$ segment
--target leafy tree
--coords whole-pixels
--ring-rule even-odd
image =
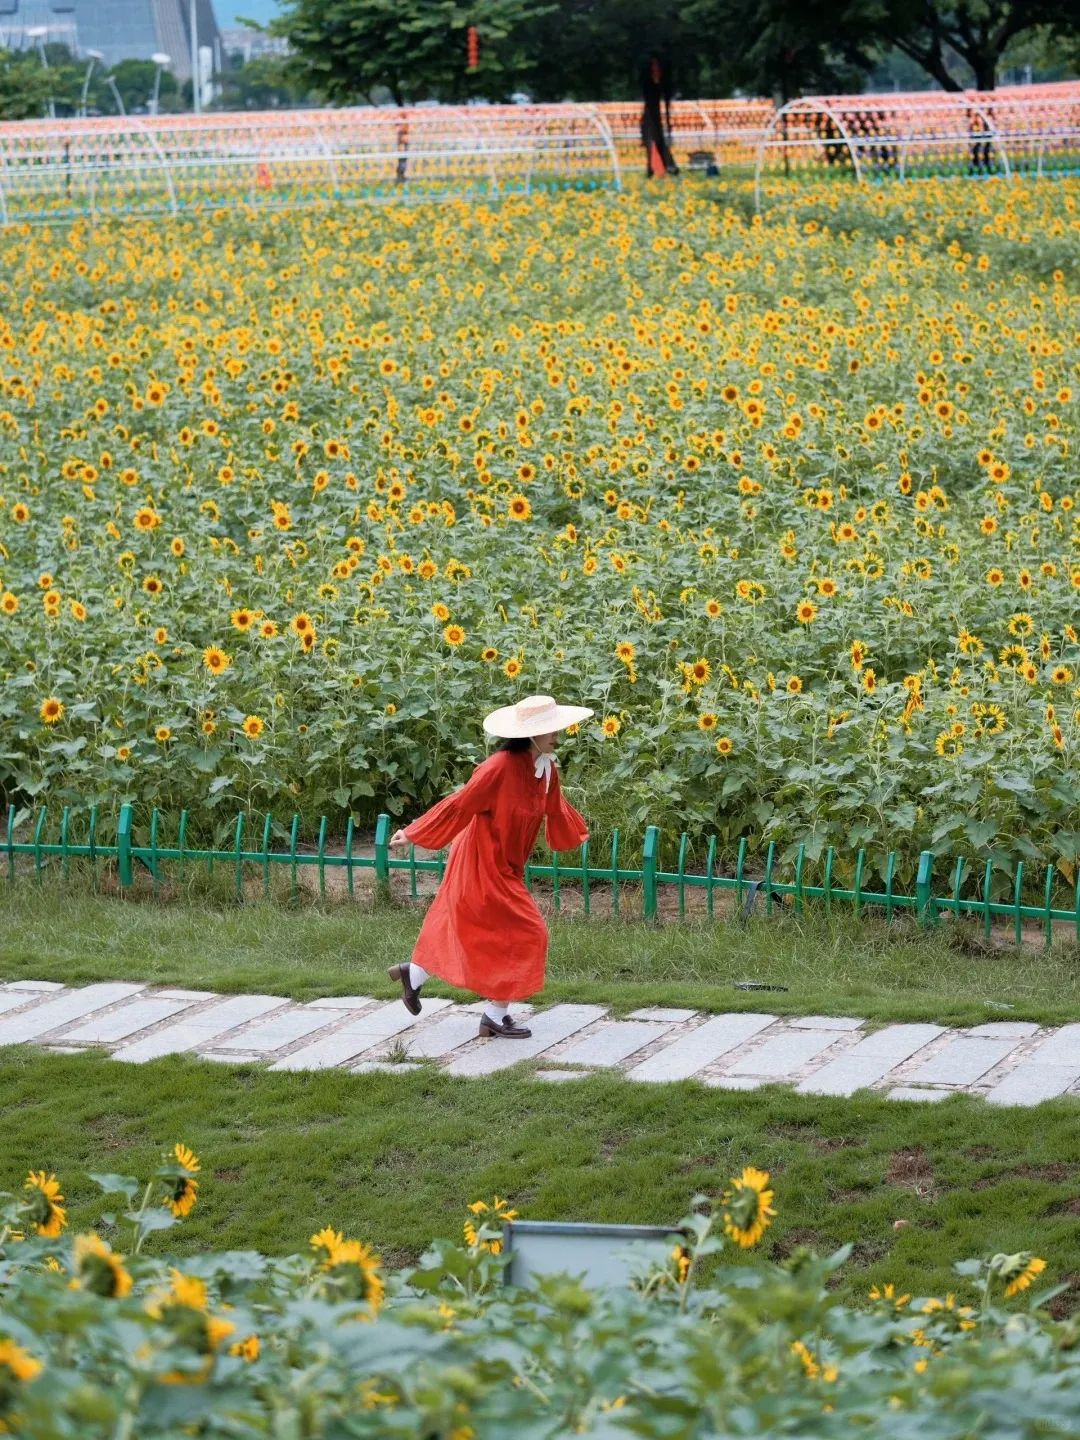
[[[707,29],[696,22],[688,5],[669,0],[563,0],[546,14],[526,23],[522,33],[526,62],[521,84],[538,100],[639,99],[641,63],[654,49],[667,58],[678,94],[689,96],[724,94],[731,89],[734,73],[724,53],[716,48]]]
[[[1044,26],[1061,38],[1080,35],[1080,10],[1059,0],[957,0],[957,4],[942,0],[886,0],[876,28],[880,37],[917,62],[943,89],[955,91],[964,88],[949,69],[948,56],[950,50],[963,59],[971,70],[977,90],[995,89],[998,67],[1011,41]]]
[[[502,99],[513,91],[527,63],[518,41],[524,23],[551,8],[550,0],[479,0],[471,4],[454,0],[294,0],[269,29],[287,38],[293,52],[293,71],[302,87],[313,87],[335,102],[369,101],[377,88],[386,88],[398,105],[429,99],[461,103],[470,98]],[[467,73],[467,30],[474,23],[480,36],[479,66]]]
[[[147,108],[153,94],[157,67],[153,61],[133,58],[125,58],[112,67],[111,75],[123,100],[125,110],[129,112]],[[167,108],[178,94],[177,81],[170,71],[163,69],[160,81],[159,101],[163,108]],[[112,100],[103,100],[102,109],[112,109]]]
[[[36,52],[14,52],[0,49],[0,120],[39,118],[46,112],[48,102],[54,88],[50,74],[43,68]]]
[[[274,55],[254,56],[245,63],[238,53],[230,57],[230,63],[220,76],[220,92],[215,101],[215,108],[228,109],[262,109],[297,105],[316,98],[297,83],[286,58]]]
[[[687,13],[715,52],[728,56],[737,82],[755,94],[776,94],[782,103],[803,93],[836,93],[862,89],[864,75],[872,63],[875,35],[870,25],[876,16],[876,0],[848,0],[847,4],[818,0],[688,0]]]

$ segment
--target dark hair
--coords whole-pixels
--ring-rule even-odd
[[[528,750],[531,744],[531,737],[514,737],[504,739],[495,747],[496,751],[522,752]]]

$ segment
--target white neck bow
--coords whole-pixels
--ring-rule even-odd
[[[557,767],[557,760],[553,754],[539,754],[535,757],[534,774],[538,780],[543,779],[545,786],[545,793],[550,787],[550,779],[552,770]]]

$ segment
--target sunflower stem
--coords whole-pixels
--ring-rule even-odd
[[[147,1183],[140,1208],[137,1213],[135,1221],[135,1240],[132,1255],[140,1254],[141,1247],[146,1234],[142,1225],[142,1218],[146,1210],[153,1187],[153,1179]]]

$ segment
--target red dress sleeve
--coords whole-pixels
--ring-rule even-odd
[[[504,765],[502,753],[490,756],[477,767],[465,785],[436,804],[404,828],[404,834],[410,842],[427,849],[440,849],[448,845],[468,824],[474,816],[493,807]]]
[[[563,795],[558,770],[553,767],[551,774],[551,782],[546,799],[546,837],[549,847],[554,851],[570,850],[577,847],[590,837],[585,819]]]

